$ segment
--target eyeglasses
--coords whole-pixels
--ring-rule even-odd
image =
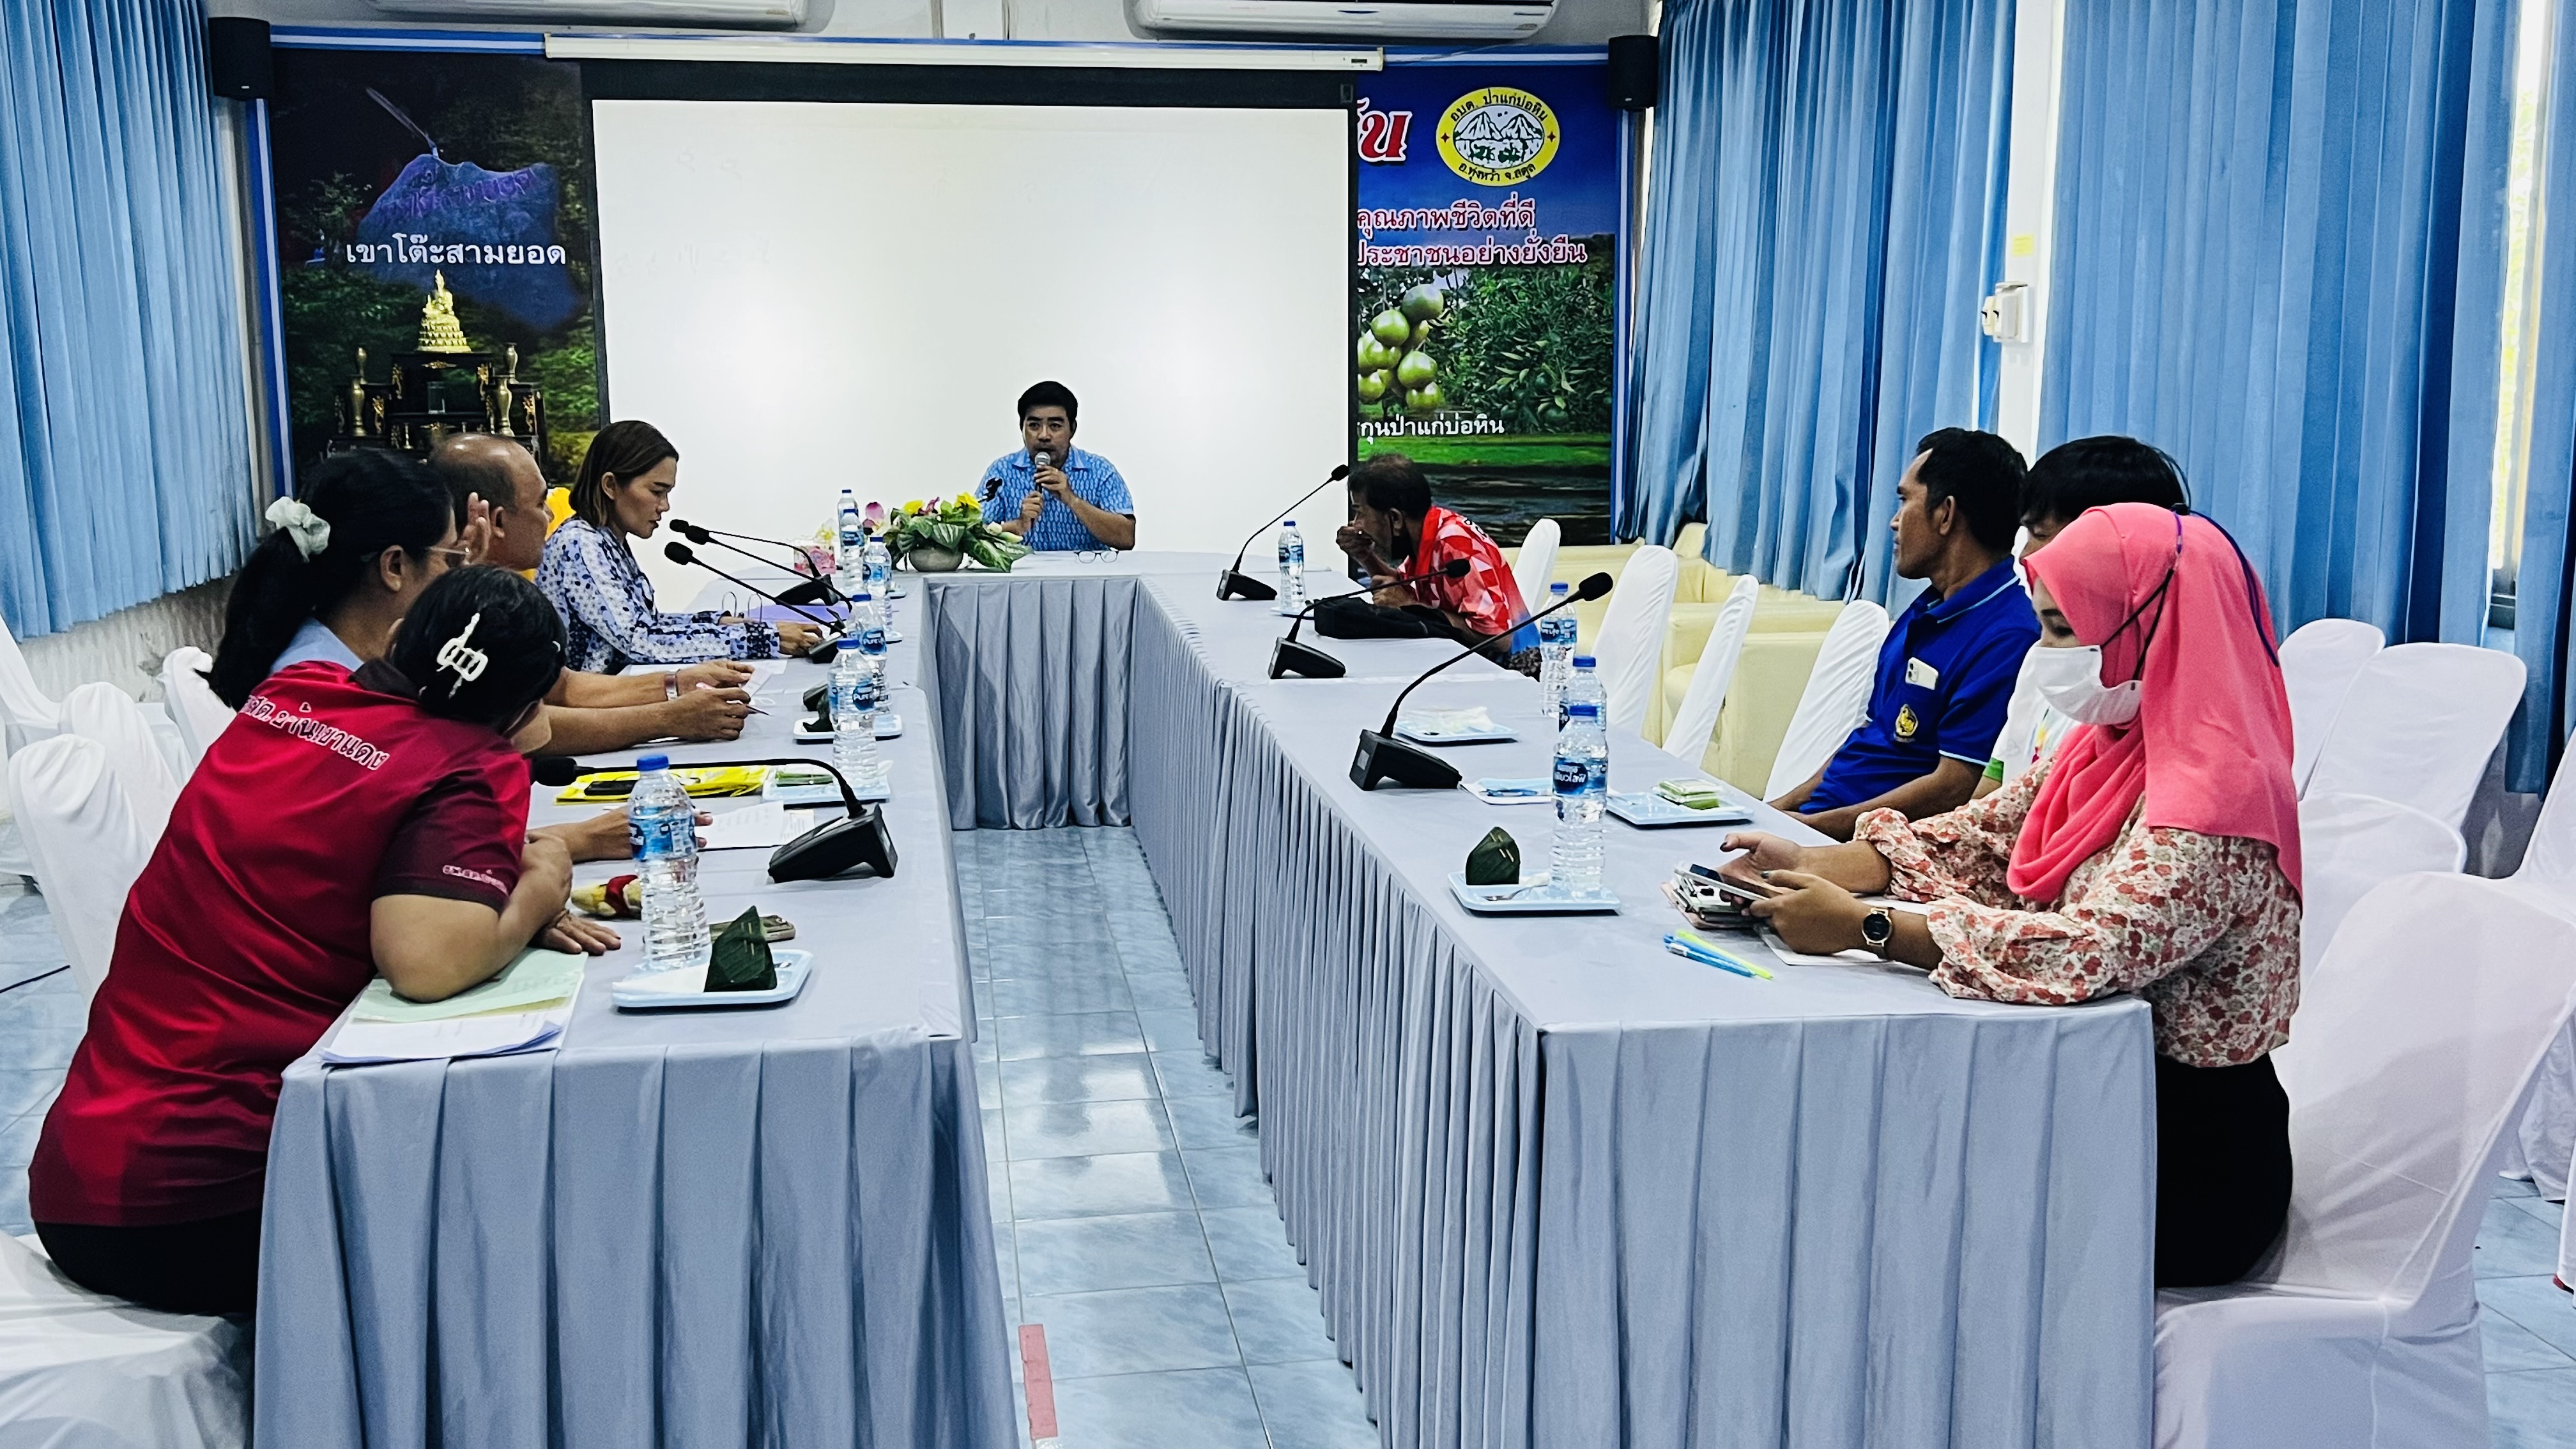
[[[467,565],[473,560],[469,551],[460,547],[449,547],[433,546],[423,551],[429,555],[443,560],[443,567],[450,569]]]

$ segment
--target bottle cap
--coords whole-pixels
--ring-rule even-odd
[[[1566,582],[1558,581],[1552,581],[1549,586],[1550,594],[1562,595],[1570,592],[1570,587]]]
[[[1572,662],[1575,668],[1589,669],[1595,666],[1595,657],[1590,655],[1578,654],[1573,657]]]
[[[862,589],[851,596],[852,603],[859,603],[872,602],[872,595],[868,590]]]
[[[1597,718],[1599,714],[1599,706],[1589,702],[1578,702],[1567,705],[1568,719],[1585,718]]]
[[[1297,522],[1292,518],[1287,518],[1282,520],[1282,526],[1288,528],[1294,528]]]
[[[640,757],[637,762],[638,772],[649,773],[666,770],[669,764],[668,756],[664,754],[653,754]]]

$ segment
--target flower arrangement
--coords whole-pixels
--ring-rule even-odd
[[[949,500],[913,500],[885,515],[875,503],[866,510],[872,526],[878,528],[887,547],[898,561],[909,560],[914,569],[925,572],[952,571],[968,558],[989,569],[1004,573],[1031,551],[1018,537],[985,520],[973,493],[962,493]]]

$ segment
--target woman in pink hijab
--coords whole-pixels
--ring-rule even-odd
[[[2026,561],[2043,635],[2033,661],[2051,704],[2079,723],[2052,762],[1966,807],[1916,823],[1886,810],[1862,817],[1850,846],[1801,847],[1769,835],[1741,834],[1727,844],[1752,851],[1735,869],[1757,873],[1777,895],[1752,907],[1797,951],[1864,949],[1930,970],[1932,982],[1953,996],[2056,1006],[2132,990],[2152,1004],[2157,1057],[2158,1193],[2156,1284],[2169,1288],[2230,1283],[2252,1268],[2279,1234],[2291,1190],[2286,1105],[2268,1054],[2286,1041],[2299,990],[2300,856],[2288,707],[2262,590],[2227,536],[2210,522],[2147,504],[2121,504],[2087,512]],[[1857,894],[1929,903],[1922,913],[1871,908]]]

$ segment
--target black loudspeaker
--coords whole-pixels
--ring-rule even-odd
[[[1625,35],[1608,40],[1608,91],[1612,104],[1619,109],[1633,112],[1653,109],[1659,98],[1659,54],[1657,37],[1650,35]]]
[[[269,22],[259,19],[228,17],[207,20],[209,90],[218,96],[241,100],[264,100],[273,96],[274,80]]]

